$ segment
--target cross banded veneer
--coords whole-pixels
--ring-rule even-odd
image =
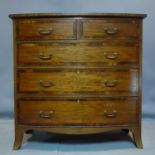
[[[14,41],[14,81],[15,133],[15,138],[14,149],[19,149],[22,143],[24,133],[30,130],[38,130],[64,134],[90,134],[101,133],[107,131],[119,130],[130,131],[133,135],[135,143],[138,148],[142,148],[141,133],[141,106],[142,100],[141,89],[142,67],[142,19],[147,16],[144,14],[95,14],[23,14],[9,15],[13,19]]]

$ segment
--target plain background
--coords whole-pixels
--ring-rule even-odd
[[[155,4],[155,0],[0,0],[0,118],[4,117],[9,118],[13,116],[13,58],[12,35],[12,24],[11,19],[8,18],[8,15],[14,13],[39,13],[37,12],[46,13],[50,12],[73,13],[102,12],[106,13],[110,12],[111,13],[144,13],[148,14],[148,18],[144,19],[143,42],[143,117],[155,117],[155,111],[154,113],[155,105],[155,94],[154,96],[155,90],[155,30],[155,10],[154,8]]]

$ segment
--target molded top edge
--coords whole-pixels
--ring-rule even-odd
[[[12,19],[21,18],[35,18],[48,17],[46,18],[51,17],[121,17],[119,18],[123,17],[130,18],[128,17],[137,18],[144,18],[148,16],[146,14],[142,14],[126,13],[27,13],[25,14],[11,14],[8,16]]]

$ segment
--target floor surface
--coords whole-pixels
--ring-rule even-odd
[[[30,134],[24,136],[23,144],[21,149],[17,151],[13,151],[12,148],[14,137],[14,127],[13,120],[0,120],[0,155],[88,155],[86,154],[93,155],[129,155],[155,155],[155,119],[143,119],[143,130],[142,134],[144,149],[137,149],[133,143],[132,142],[130,138],[126,133],[122,132],[106,133],[94,135],[80,136],[55,135],[50,133],[38,132],[34,132],[32,137]]]

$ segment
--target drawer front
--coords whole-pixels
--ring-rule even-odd
[[[123,64],[131,65],[129,64],[135,65],[138,61],[138,49],[135,43],[129,43],[123,42],[121,43],[117,42],[113,43],[107,42],[102,43],[98,42],[98,43],[57,43],[47,44],[43,43],[37,44],[26,44],[28,43],[18,45],[18,65],[21,66],[29,66],[34,65],[43,66],[50,65],[55,66],[76,65],[90,65],[88,66],[97,65],[125,65]]]
[[[114,99],[116,100],[91,101],[64,101],[34,100],[26,100],[19,101],[19,121],[21,124],[48,125],[98,125],[119,124],[123,124],[136,123],[137,119],[137,105],[136,100],[132,99],[128,99],[124,100]]]
[[[116,38],[121,39],[134,38],[138,37],[139,32],[138,29],[138,20],[116,19],[83,19],[85,20],[81,21],[82,32],[81,33],[81,37],[85,39],[100,39],[107,38],[114,39]]]
[[[44,71],[39,72],[35,71],[36,72],[25,72],[23,71],[19,72],[18,79],[19,77],[19,82],[18,89],[19,93],[51,93],[55,94],[76,93],[98,93],[110,95],[116,95],[114,94],[123,95],[133,95],[137,94],[137,88],[138,90],[137,82],[138,74],[136,70],[132,69],[133,70],[125,71],[75,71],[50,71],[42,72]]]
[[[45,19],[35,20],[31,19],[25,20],[27,19],[17,21],[16,23],[17,25],[17,40],[39,40],[37,39],[42,40],[58,39],[75,39],[76,37],[76,23],[74,19],[65,19],[61,18],[63,19]]]

